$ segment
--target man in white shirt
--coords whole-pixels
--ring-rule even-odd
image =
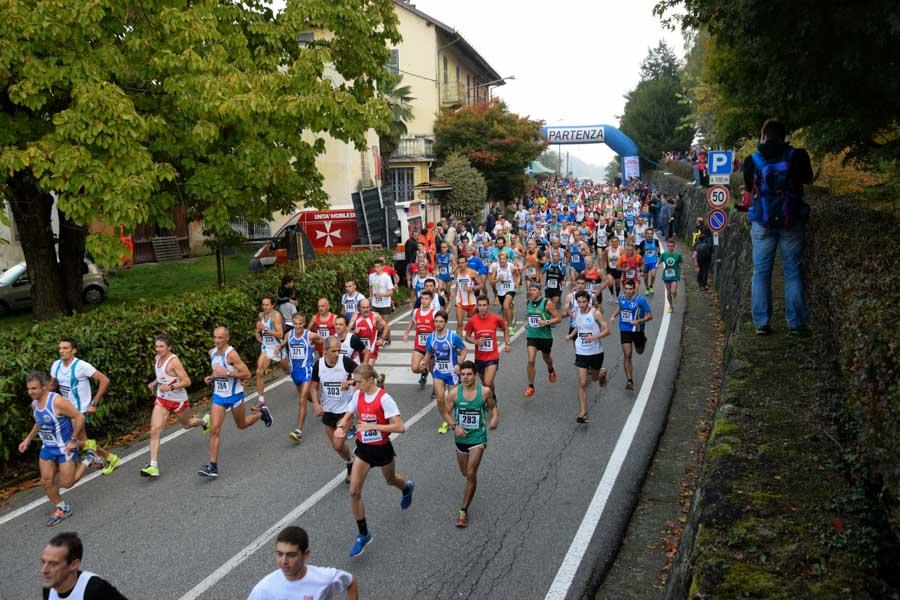
[[[384,270],[385,264],[384,258],[378,257],[375,262],[375,271],[369,274],[369,285],[371,305],[373,311],[383,315],[390,314],[392,311],[391,299],[394,293],[395,288],[393,280]]]
[[[348,572],[328,567],[319,567],[307,564],[310,555],[308,535],[303,528],[290,526],[283,529],[276,539],[276,562],[278,569],[259,581],[250,593],[248,600],[273,600],[292,599],[329,600],[336,597],[336,593],[345,592],[347,600],[358,600],[358,586],[355,578]]]

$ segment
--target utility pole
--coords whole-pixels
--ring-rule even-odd
[[[570,174],[569,163],[569,153],[567,150],[566,159],[566,172],[567,178]]]

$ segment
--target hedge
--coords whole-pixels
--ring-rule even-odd
[[[154,335],[168,333],[175,341],[175,353],[181,358],[192,381],[192,392],[201,389],[209,367],[207,353],[212,346],[212,330],[223,324],[231,331],[231,342],[246,360],[255,360],[256,352],[254,332],[260,298],[265,292],[276,292],[284,273],[294,274],[299,310],[308,315],[314,312],[318,298],[327,297],[334,307],[339,303],[343,280],[355,279],[363,293],[367,293],[368,272],[376,257],[391,253],[367,250],[348,254],[321,257],[307,263],[308,271],[300,274],[295,266],[270,268],[258,274],[248,274],[235,284],[222,289],[212,286],[161,301],[143,300],[128,305],[106,306],[99,310],[55,319],[26,328],[14,328],[0,333],[0,459],[6,461],[32,425],[31,404],[26,392],[24,376],[32,370],[47,370],[56,357],[57,339],[66,336],[75,338],[79,344],[78,357],[88,361],[111,378],[110,387],[92,419],[92,430],[108,434],[125,431],[133,426],[136,413],[149,412],[151,396],[145,384],[153,379]]]

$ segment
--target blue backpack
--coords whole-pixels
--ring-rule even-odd
[[[770,161],[764,158],[758,151],[751,156],[755,166],[753,200],[749,215],[750,220],[759,222],[768,229],[787,229],[796,224],[806,222],[809,215],[809,208],[797,192],[797,188],[791,183],[789,169],[790,161],[793,155],[793,149],[789,145],[782,156]]]

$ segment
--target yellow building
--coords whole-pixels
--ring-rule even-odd
[[[414,4],[404,0],[394,0],[402,41],[391,50],[390,68],[403,76],[402,84],[411,88],[413,118],[406,124],[408,132],[385,166],[384,186],[393,189],[395,201],[402,202],[426,199],[413,187],[430,182],[430,169],[434,160],[433,148],[435,120],[442,109],[455,109],[490,99],[491,87],[503,85],[503,79],[477,51],[455,30],[416,8]]]

